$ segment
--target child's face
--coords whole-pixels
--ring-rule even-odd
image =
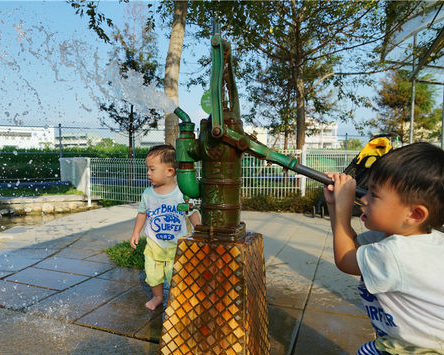
[[[147,174],[149,180],[153,185],[158,186],[164,185],[166,183],[174,176],[174,168],[167,164],[160,162],[160,157],[155,155],[153,156],[149,156],[146,158]]]
[[[363,213],[361,218],[365,225],[370,230],[374,230],[386,233],[389,235],[395,234],[406,235],[406,226],[405,222],[411,211],[410,205],[407,205],[401,202],[399,195],[390,185],[386,184],[379,186],[370,183],[367,194],[361,198],[362,203],[361,210]]]

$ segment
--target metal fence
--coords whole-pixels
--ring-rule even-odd
[[[139,202],[142,191],[151,184],[146,177],[145,159],[103,158],[90,158],[90,195],[109,200],[131,202]],[[268,165],[267,162],[246,154],[242,162],[243,174],[241,192],[242,197],[250,197],[262,194],[271,195],[280,199],[293,193],[299,193],[304,194],[308,191],[312,191],[323,185],[290,171],[286,172],[278,165]],[[285,151],[281,153],[295,155],[301,164],[306,165],[322,172],[331,171],[343,171],[353,158],[360,152],[358,151],[328,150],[310,150],[308,151]],[[196,163],[196,174],[200,179],[200,164]]]

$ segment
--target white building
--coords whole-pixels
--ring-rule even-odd
[[[0,147],[10,146],[23,149],[36,148],[46,148],[44,147],[53,148],[54,146],[54,128],[50,127],[29,127],[7,126],[0,126]]]
[[[337,136],[338,126],[337,122],[327,123],[320,123],[311,121],[307,121],[307,127],[306,129],[307,133],[305,139],[305,144],[307,148],[339,149],[341,146]]]
[[[163,124],[159,124],[158,128],[149,128],[149,130],[144,136],[141,132],[137,132],[134,138],[134,143],[135,147],[151,147],[157,145],[165,144],[165,128]],[[118,131],[120,132],[115,132],[114,137],[114,141],[120,144],[124,144],[128,146],[129,142],[128,133],[123,131]]]
[[[307,119],[306,124],[305,148],[334,149],[340,149],[340,143],[337,135],[338,125],[336,122],[328,123],[320,123]],[[284,135],[280,134],[279,136],[273,135],[269,135],[268,140],[269,144],[275,148],[280,149],[284,149]],[[295,134],[291,134],[288,138],[288,149],[294,149],[296,145],[296,139]]]
[[[76,133],[70,133],[62,134],[61,138],[62,148],[85,147],[94,146],[102,140],[102,137],[97,134],[91,133],[87,133],[80,132]],[[60,147],[60,139],[58,135],[55,139],[55,147]]]
[[[145,135],[141,135],[141,134],[136,137],[136,146],[141,147],[149,147],[157,145],[165,144],[165,131],[164,127],[160,127],[157,129],[152,129]]]

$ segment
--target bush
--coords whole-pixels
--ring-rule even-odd
[[[44,148],[46,149],[23,149],[11,147],[2,147],[0,157],[0,181],[4,182],[27,181],[35,181],[56,180],[60,180],[60,162],[59,164],[60,152],[58,149]],[[63,158],[74,157],[96,157],[101,158],[105,157],[110,158],[126,158],[128,155],[128,147],[120,146],[108,148],[104,147],[76,148],[63,148]],[[145,158],[149,148],[138,148],[135,154],[135,158]]]
[[[105,251],[109,256],[112,261],[118,266],[139,269],[144,269],[144,254],[143,254],[146,244],[146,238],[142,237],[140,239],[136,249],[134,250],[130,245],[130,241],[124,241],[116,245],[105,250]]]
[[[11,187],[0,188],[0,197],[16,197],[35,196],[69,194],[85,195],[82,191],[77,190],[71,185],[56,185],[58,186],[45,185],[41,186],[35,187],[32,185],[23,188],[23,185],[19,185],[11,184]]]
[[[296,193],[283,198],[277,198],[270,195],[259,195],[249,198],[242,198],[242,209],[249,211],[267,211],[282,212],[305,213],[311,213],[313,207],[322,196],[322,189],[318,189],[312,192],[308,192],[304,197],[300,193]]]

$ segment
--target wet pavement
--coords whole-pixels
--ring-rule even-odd
[[[19,226],[0,232],[0,355],[30,354],[92,354],[156,354],[162,326],[162,308],[150,312],[143,306],[151,296],[151,292],[144,282],[144,271],[115,267],[103,250],[130,237],[137,210],[136,205],[126,205],[81,212],[60,218],[38,226]],[[338,272],[333,262],[332,241],[328,218],[313,218],[301,214],[242,212],[242,220],[247,224],[247,230],[262,233],[264,237],[264,251],[266,263],[267,300],[269,308],[269,332],[272,355],[291,355],[320,354],[331,355],[354,354],[361,344],[373,338],[374,334],[362,308],[356,290],[358,278]],[[359,220],[352,221],[357,232],[364,230]]]

